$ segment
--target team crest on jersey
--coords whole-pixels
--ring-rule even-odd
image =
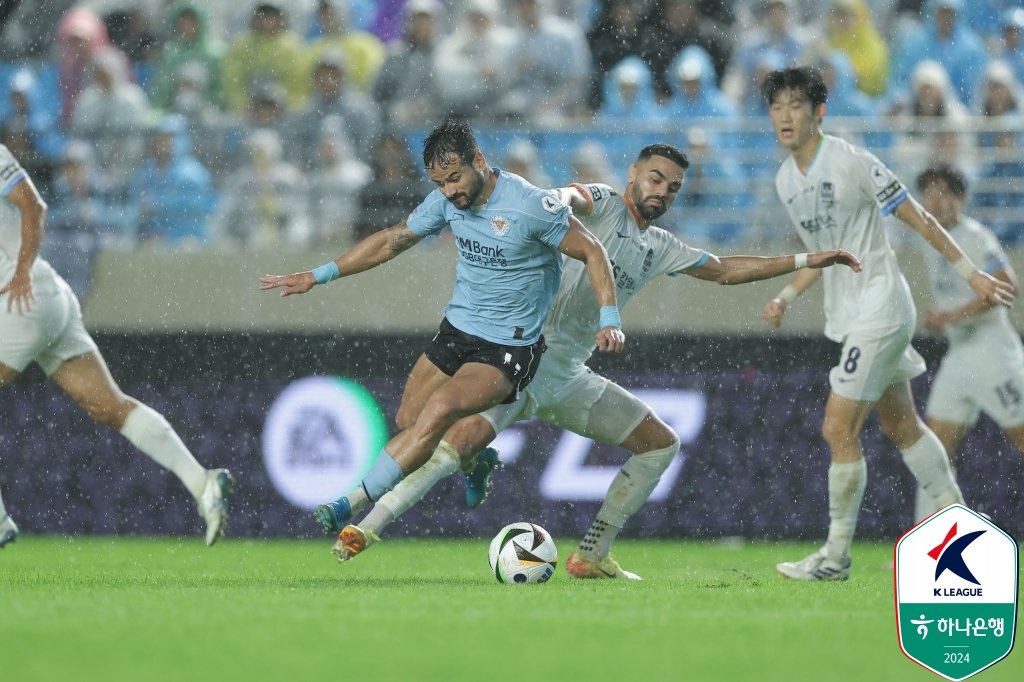
[[[490,219],[490,226],[495,235],[501,237],[505,236],[509,232],[510,224],[508,218],[501,216],[492,216]]]
[[[823,206],[827,209],[831,208],[834,204],[835,199],[834,184],[828,181],[824,181],[820,187],[820,200]]]

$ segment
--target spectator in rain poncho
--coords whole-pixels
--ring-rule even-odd
[[[925,5],[923,25],[919,30],[901,38],[896,55],[890,92],[898,92],[906,87],[917,65],[923,60],[934,60],[944,67],[960,101],[969,103],[974,94],[976,78],[983,71],[987,58],[983,42],[975,32],[960,19],[960,11],[963,6],[963,0],[928,0]]]
[[[370,91],[386,56],[386,49],[380,39],[370,33],[351,28],[348,2],[340,0],[320,0],[317,7],[317,16],[321,33],[310,46],[312,57],[311,64],[315,65],[326,52],[337,53],[343,56],[346,67],[346,77],[353,86],[366,94]]]
[[[92,83],[94,55],[101,50],[113,50],[119,57],[126,71],[128,67],[128,61],[125,55],[112,46],[104,23],[92,10],[82,6],[74,6],[61,18],[57,31],[58,63],[58,83],[61,99],[61,122],[66,128],[71,123],[79,95]]]
[[[589,96],[590,108],[596,111],[603,108],[606,103],[608,73],[615,67],[629,58],[640,54],[641,21],[644,4],[633,0],[610,0],[603,4],[601,15],[594,27],[586,34],[594,65]]]
[[[191,154],[189,137],[184,117],[172,114],[165,117],[150,135],[150,155],[132,182],[130,196],[137,223],[138,240],[154,240],[170,247],[204,242],[208,237],[208,222],[216,203],[216,195],[210,174]]]
[[[605,75],[603,104],[594,119],[610,133],[603,141],[607,147],[609,156],[615,169],[623,170],[635,159],[636,148],[642,148],[659,127],[671,127],[666,109],[657,102],[651,71],[639,57],[627,57]]]
[[[674,118],[714,118],[733,119],[738,116],[733,104],[717,86],[714,68],[709,55],[704,49],[696,46],[690,46],[682,49],[670,68],[672,78],[673,94],[666,104],[667,114]]]
[[[424,190],[429,191],[422,176],[422,170],[402,137],[392,134],[386,134],[380,137],[374,146],[371,164],[373,175],[371,182],[364,187],[360,195],[360,210],[356,225],[356,240],[362,239],[385,226],[393,225],[406,218],[421,203]]]
[[[203,84],[202,99],[218,107],[223,106],[223,95],[221,87],[221,61],[224,50],[223,44],[211,36],[206,12],[201,4],[192,0],[179,0],[169,6],[165,15],[165,23],[170,28],[171,36],[161,48],[153,81],[152,100],[154,106],[166,111],[179,109],[177,98],[183,70],[189,69],[191,78],[195,79],[201,70]]]
[[[93,265],[96,252],[103,245],[115,246],[129,244],[133,237],[123,206],[111,204],[102,174],[95,165],[93,150],[85,140],[71,140],[65,147],[48,201],[46,237],[40,254],[66,279],[77,296],[84,297],[91,286]]]
[[[456,115],[475,119],[498,118],[501,114],[501,101],[508,78],[507,66],[514,39],[513,30],[502,23],[497,0],[467,0],[464,4],[464,18],[438,46],[435,55],[435,65],[439,90],[445,107]]]
[[[733,104],[716,85],[714,72],[709,55],[701,47],[689,46],[680,52],[671,69],[674,76],[674,93],[665,105],[668,116],[675,120],[682,119],[700,120],[717,119],[723,121],[723,127],[727,127],[733,122],[738,121],[738,115]],[[723,130],[711,130],[709,124],[708,135],[712,146],[722,148],[735,147],[743,143],[743,136],[737,133]]]
[[[288,108],[298,108],[306,98],[308,79],[308,61],[299,36],[287,27],[285,15],[279,0],[269,2],[264,0],[255,7],[251,17],[250,30],[238,35],[229,47],[222,63],[222,80],[225,100],[229,109],[236,112],[244,112],[250,101],[254,88],[275,84],[285,89],[288,99]]]
[[[8,100],[0,122],[5,128],[23,130],[32,137],[34,147],[47,161],[56,161],[61,156],[65,142],[64,137],[54,113],[46,108],[37,80],[29,69],[23,68],[15,72],[11,77],[8,90]],[[35,181],[39,177],[29,169],[29,173]],[[24,167],[24,159],[19,157]]]
[[[918,65],[912,76],[907,111],[896,119],[908,127],[908,131],[900,135],[891,151],[892,165],[899,169],[898,174],[903,177],[915,177],[929,166],[943,164],[969,167],[973,154],[973,146],[970,136],[963,132],[967,127],[968,111],[958,98],[946,71],[937,61],[925,60]]]
[[[659,100],[669,97],[674,90],[675,75],[673,62],[676,55],[688,46],[695,46],[703,49],[711,56],[715,84],[724,76],[731,52],[730,40],[726,33],[701,18],[697,0],[656,0],[641,22],[643,29],[641,36],[641,55],[651,68]]]
[[[98,155],[98,162],[113,189],[121,190],[142,161],[145,148],[145,133],[149,123],[150,109],[147,97],[140,87],[128,79],[127,66],[119,53],[105,48],[93,56],[93,82],[80,94],[71,123],[71,130],[76,136],[92,140]]]
[[[608,123],[618,123],[622,124],[646,122],[654,122],[666,119],[666,113],[656,100],[651,72],[645,63],[638,57],[627,57],[612,68],[605,77],[603,87],[603,103],[597,114],[598,121]],[[635,145],[630,143],[630,150],[635,149]],[[629,129],[627,124],[624,131]]]
[[[1018,82],[1024,83],[1024,7],[1015,7],[1004,12],[1000,31],[992,49],[993,56],[1009,63],[1013,69]]]
[[[833,0],[827,18],[827,41],[830,46],[844,53],[849,60],[855,75],[854,85],[862,92],[873,97],[881,96],[887,89],[890,73],[890,60],[888,46],[871,21],[870,9],[864,0]],[[832,100],[832,93],[830,88],[828,100]]]
[[[983,148],[994,146],[996,133],[1002,128],[1006,128],[1020,130],[1024,117],[1024,90],[1021,83],[1016,77],[1010,64],[1002,60],[993,60],[987,65],[983,79],[979,82],[979,91],[975,98],[976,104],[975,111],[985,119],[984,128],[979,137],[979,145]]]
[[[440,35],[439,18],[443,8],[437,0],[410,0],[405,8],[406,28],[404,40],[388,43],[389,53],[381,69],[373,91],[374,100],[382,106],[385,120],[402,124],[423,125],[437,116],[441,106],[441,91],[434,65]]]
[[[586,100],[591,74],[591,56],[584,35],[573,32],[565,21],[549,12],[545,0],[511,0],[517,19],[514,42],[509,61],[509,83],[503,104],[509,114],[531,123],[563,121],[576,115]]]
[[[351,152],[349,140],[343,129],[344,122],[337,116],[328,116],[321,123],[316,152],[316,162],[309,181],[309,205],[312,243],[331,244],[334,248],[354,241],[354,225],[359,213],[359,200],[361,191],[372,180],[372,170]]]
[[[760,83],[769,71],[795,65],[804,53],[810,41],[808,30],[796,21],[792,0],[766,0],[757,6],[758,25],[743,35],[722,86],[736,103],[741,103],[741,109],[747,112],[767,115],[767,108],[760,90]]]
[[[231,175],[225,183],[214,222],[214,233],[218,240],[253,248],[272,249],[287,246],[306,246],[310,240],[310,225],[306,202],[305,177],[296,167],[283,161],[281,137],[274,131],[269,129],[258,129],[248,133],[247,146],[250,156],[248,163]]]
[[[691,128],[687,135],[687,153],[691,163],[676,203],[675,219],[670,226],[686,242],[695,246],[733,243],[744,239],[744,230],[754,199],[743,171],[729,156],[711,146],[711,139],[701,128]]]
[[[379,106],[365,94],[351,85],[348,80],[348,64],[340,52],[325,52],[319,57],[311,75],[313,94],[304,110],[292,118],[288,125],[296,156],[302,169],[307,170],[316,165],[322,123],[329,116],[340,119],[343,133],[349,138],[346,147],[361,160],[368,163],[373,145],[382,132],[381,113]]]

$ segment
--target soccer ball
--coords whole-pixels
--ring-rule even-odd
[[[488,558],[491,571],[499,583],[544,583],[553,575],[557,560],[557,549],[549,533],[538,525],[526,522],[517,522],[505,526],[490,543]]]

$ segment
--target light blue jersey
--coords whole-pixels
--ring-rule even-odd
[[[525,346],[536,342],[559,285],[562,269],[562,257],[558,249],[569,228],[570,211],[554,191],[539,189],[516,175],[499,170],[496,185],[485,205],[465,210],[459,209],[438,190],[433,191],[413,212],[406,223],[419,236],[435,234],[449,225],[454,235],[458,258],[453,296],[445,309],[445,316],[458,330],[500,345]]]

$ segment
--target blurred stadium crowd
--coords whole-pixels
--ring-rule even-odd
[[[0,128],[2,139],[28,170],[51,206],[46,256],[72,280],[96,250],[152,244],[160,248],[300,248],[351,241],[403,218],[431,188],[418,160],[421,134],[447,113],[469,117],[491,162],[547,187],[581,179],[621,186],[629,160],[642,145],[660,138],[682,146],[693,161],[681,198],[664,222],[686,240],[700,246],[781,239],[788,233],[771,181],[780,157],[757,86],[768,71],[791,63],[812,63],[822,68],[830,89],[825,129],[869,146],[911,186],[918,172],[936,161],[954,162],[972,178],[971,214],[991,226],[1008,246],[1024,242],[1024,90],[1024,11],[1019,0],[384,0],[35,1],[7,3],[0,59]]]

